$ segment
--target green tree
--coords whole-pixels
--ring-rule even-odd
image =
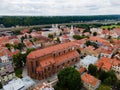
[[[90,40],[86,41],[86,44],[85,42],[86,46],[93,46],[96,50],[98,48],[98,44],[97,46],[96,42],[91,42]]]
[[[99,79],[103,82],[107,77],[108,79],[109,74],[103,70],[101,69],[100,73],[99,74]]]
[[[9,43],[8,43],[5,45],[8,49],[9,51],[11,46]]]
[[[120,88],[120,80],[117,80],[116,85],[117,89],[119,90]]]
[[[23,43],[18,43],[17,48],[18,49],[21,51],[23,48],[24,46],[25,48],[25,44]]]
[[[52,38],[54,38],[52,34],[48,34],[48,38],[54,39]]]
[[[117,80],[117,78],[114,72],[113,71],[109,71],[107,72],[101,69],[98,73],[100,73],[98,75],[99,79],[104,83],[102,84],[109,85],[115,85]]]
[[[58,82],[56,86],[55,85],[55,90],[80,90],[82,86],[82,84],[79,72],[75,69],[71,67],[67,67],[69,68],[66,68],[62,70],[58,73]]]
[[[62,36],[62,32],[61,31],[59,36]]]
[[[16,68],[18,68],[22,67],[22,65],[21,54],[19,53],[17,54],[12,56],[13,62]]]
[[[113,71],[109,71],[108,73],[109,77],[107,77],[111,79],[110,81],[109,79],[109,84],[114,85],[117,80],[117,78],[114,72]]]
[[[29,38],[32,38],[31,34],[30,36],[29,34]]]
[[[95,65],[91,64],[90,64],[88,68],[88,73],[94,76],[96,76],[97,72],[97,67]]]
[[[23,72],[22,68],[17,69],[15,70],[15,74],[18,78],[22,78],[22,70]]]
[[[91,45],[91,43],[89,39],[88,41],[86,41],[85,45],[86,43],[86,47],[87,46]]]
[[[25,38],[23,35],[21,38],[21,39],[22,44]]]
[[[61,42],[58,36],[57,38],[57,42],[60,43]]]
[[[97,32],[93,32],[93,36],[97,36]]]
[[[27,49],[26,53],[27,55],[31,52],[35,50],[34,48],[30,48],[32,49]]]
[[[24,38],[27,39],[27,36],[26,33]]]
[[[80,55],[81,52],[80,49],[77,49],[77,51]]]
[[[13,33],[14,35],[18,35],[21,34],[20,30],[14,30]]]
[[[89,38],[89,36],[81,35],[83,36],[77,35],[73,35],[73,38],[77,40],[79,40],[85,38]]]

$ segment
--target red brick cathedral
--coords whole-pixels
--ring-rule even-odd
[[[79,59],[79,53],[76,51],[77,47],[74,42],[69,42],[67,43],[61,44],[49,47],[39,50],[34,51],[30,53],[27,57],[27,65],[28,75],[32,77],[32,78],[39,79],[39,80],[44,79],[56,73],[57,72],[61,71],[60,70],[69,66],[76,63]]]

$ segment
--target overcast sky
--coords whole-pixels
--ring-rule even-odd
[[[58,16],[65,15],[97,15],[114,14],[120,14],[120,0],[0,0],[0,15],[26,15],[39,16],[37,15],[44,16],[53,16],[60,15]]]

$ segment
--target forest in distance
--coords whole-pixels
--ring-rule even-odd
[[[6,27],[17,26],[15,25],[23,26],[38,25],[50,24],[54,24],[58,23],[56,24],[64,23],[79,22],[94,21],[99,21],[112,20],[116,20],[116,21],[120,20],[120,15],[97,15],[93,16],[0,16],[0,24],[2,24]]]

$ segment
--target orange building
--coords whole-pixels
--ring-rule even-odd
[[[80,56],[78,52],[76,51],[77,47],[74,42],[67,42],[69,43],[65,43],[52,46],[39,50],[31,52],[27,57],[27,65],[28,75],[34,78],[39,79],[43,79],[48,77],[59,71],[64,68],[76,63],[79,59]]]

